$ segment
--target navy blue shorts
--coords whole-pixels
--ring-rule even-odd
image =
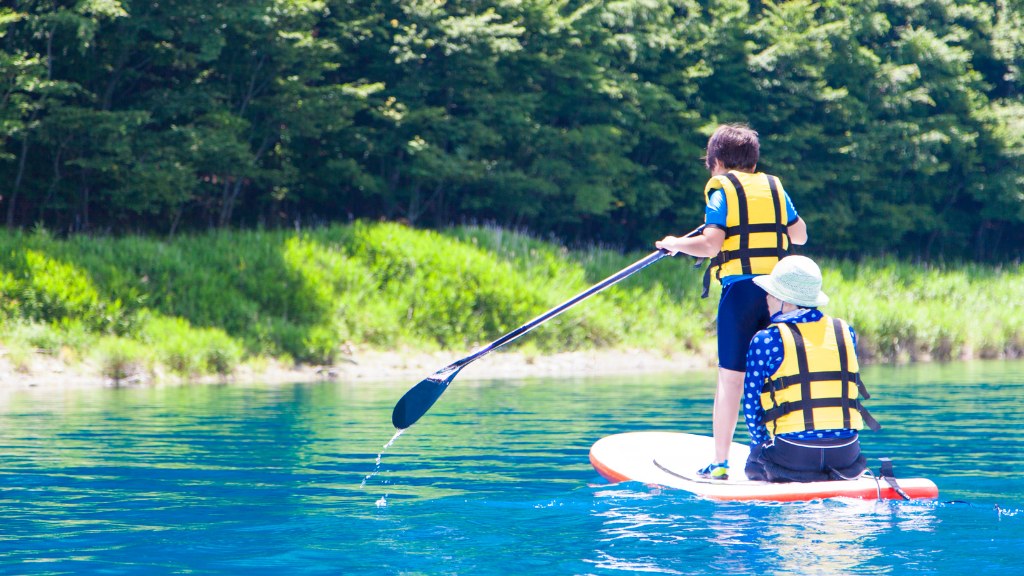
[[[743,279],[731,283],[723,287],[718,309],[717,322],[717,331],[719,367],[745,373],[746,365],[746,357],[750,342],[756,332],[767,327],[771,323],[766,300],[766,292],[750,279]]]
[[[858,437],[800,441],[790,441],[776,436],[774,442],[752,447],[744,469],[748,479],[784,482],[803,482],[850,479],[858,477],[867,467],[867,462],[861,452]]]

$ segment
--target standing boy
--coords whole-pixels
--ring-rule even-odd
[[[717,321],[719,368],[713,413],[713,430],[715,449],[712,462],[697,473],[704,477],[724,480],[728,478],[728,453],[737,422],[746,364],[746,354],[751,337],[770,323],[765,291],[752,281],[754,277],[770,273],[777,262],[787,254],[790,244],[803,245],[807,239],[806,224],[799,216],[777,177],[756,171],[759,155],[758,133],[744,125],[728,124],[718,127],[707,143],[706,164],[712,175],[705,188],[705,226],[701,235],[690,237],[667,236],[654,244],[657,248],[712,260],[704,278],[704,297],[707,293],[712,273],[722,284]]]

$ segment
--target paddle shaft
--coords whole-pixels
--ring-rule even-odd
[[[627,268],[606,279],[554,308],[540,315],[491,343],[475,353],[451,365],[452,368],[464,366],[490,352],[521,337],[543,323],[555,317],[584,300],[611,286],[668,255],[668,253],[659,250],[638,261]]]
[[[413,424],[429,410],[451,382],[465,366],[492,351],[524,335],[546,321],[560,314],[574,305],[611,286],[668,255],[667,251],[659,250],[638,261],[552,309],[540,315],[475,352],[439,370],[410,389],[396,404],[392,414],[392,422],[397,429],[405,429]],[[703,225],[686,236],[695,236],[703,230]]]
[[[438,371],[439,374],[462,368],[479,358],[509,343],[531,331],[541,324],[555,317],[584,300],[596,294],[669,255],[666,250],[658,250],[620,271],[612,275],[563,303],[551,309],[501,337],[474,353],[453,363]],[[688,233],[685,237],[691,237],[699,235],[704,229],[703,225]]]

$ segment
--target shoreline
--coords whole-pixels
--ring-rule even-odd
[[[0,390],[51,390],[77,388],[143,387],[214,384],[277,384],[328,381],[364,383],[408,381],[410,386],[471,352],[354,351],[331,366],[291,366],[272,360],[260,360],[242,365],[232,374],[224,376],[208,375],[192,378],[162,373],[142,373],[133,375],[116,382],[103,374],[99,367],[87,362],[67,363],[56,357],[37,353],[15,365],[0,348]],[[466,366],[460,373],[459,380],[484,380],[498,378],[583,377],[624,374],[670,374],[714,369],[716,362],[713,352],[658,353],[650,350],[625,350],[607,349],[545,354],[510,351],[496,351]]]
[[[545,354],[526,353],[513,351],[496,351],[466,366],[459,374],[459,380],[483,380],[495,378],[580,377],[598,376],[603,374],[664,373],[679,373],[714,368],[716,364],[714,356],[693,352],[666,356],[649,350],[622,350],[609,349]],[[431,375],[438,370],[470,354],[449,352],[405,354],[398,352],[384,352],[374,351],[355,356],[351,361],[336,365],[338,379],[361,381],[408,379],[418,381]]]
[[[168,386],[314,383],[328,381],[362,385],[405,383],[411,386],[446,366],[469,355],[473,351],[392,351],[350,349],[335,365],[291,365],[272,359],[257,359],[240,365],[232,374],[185,377],[164,371],[136,373],[117,382],[106,376],[98,365],[89,361],[67,362],[58,357],[38,352],[12,360],[6,349],[0,344],[0,391],[157,387]],[[671,375],[716,370],[717,358],[713,345],[701,350],[669,353],[646,349],[599,349],[549,354],[511,350],[497,350],[471,363],[459,373],[459,381],[506,379],[597,377],[608,375]],[[894,364],[943,362],[928,355],[918,355],[912,358],[904,358]],[[996,359],[968,356],[955,359],[962,361]],[[869,357],[862,360],[863,365],[880,363]],[[1000,359],[1018,359],[1020,354],[1007,354]]]

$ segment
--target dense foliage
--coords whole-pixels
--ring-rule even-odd
[[[768,2],[741,0],[252,0],[237,3],[199,0],[20,0],[0,10],[0,212],[8,227],[168,234],[213,228],[290,227],[360,218],[402,220],[429,228],[476,220],[576,240],[639,248],[668,233],[689,230],[700,220],[705,173],[700,157],[708,134],[719,121],[746,121],[762,133],[764,170],[780,174],[812,232],[811,251],[843,255],[885,253],[922,258],[1019,259],[1024,241],[1024,111],[1020,78],[1024,52],[1023,0],[800,0]]]
[[[91,362],[112,378],[168,373],[186,376],[233,372],[241,362],[259,362],[268,357],[314,364],[335,364],[351,353],[369,349],[446,350],[454,355],[493,340],[645,256],[592,247],[576,250],[493,227],[458,227],[440,234],[389,223],[355,223],[305,231],[215,231],[160,241],[139,236],[92,238],[79,234],[63,240],[44,232],[0,232],[0,344],[15,368],[29,370],[36,351],[71,362]],[[1024,268],[999,268],[974,264],[951,268],[925,268],[889,260],[868,259],[858,262],[822,260],[826,288],[833,299],[827,312],[849,319],[858,330],[860,357],[887,361],[1015,356],[1024,352]],[[665,259],[565,312],[509,346],[528,355],[599,347],[714,356],[713,339],[716,297],[700,300],[700,275],[685,258]]]

